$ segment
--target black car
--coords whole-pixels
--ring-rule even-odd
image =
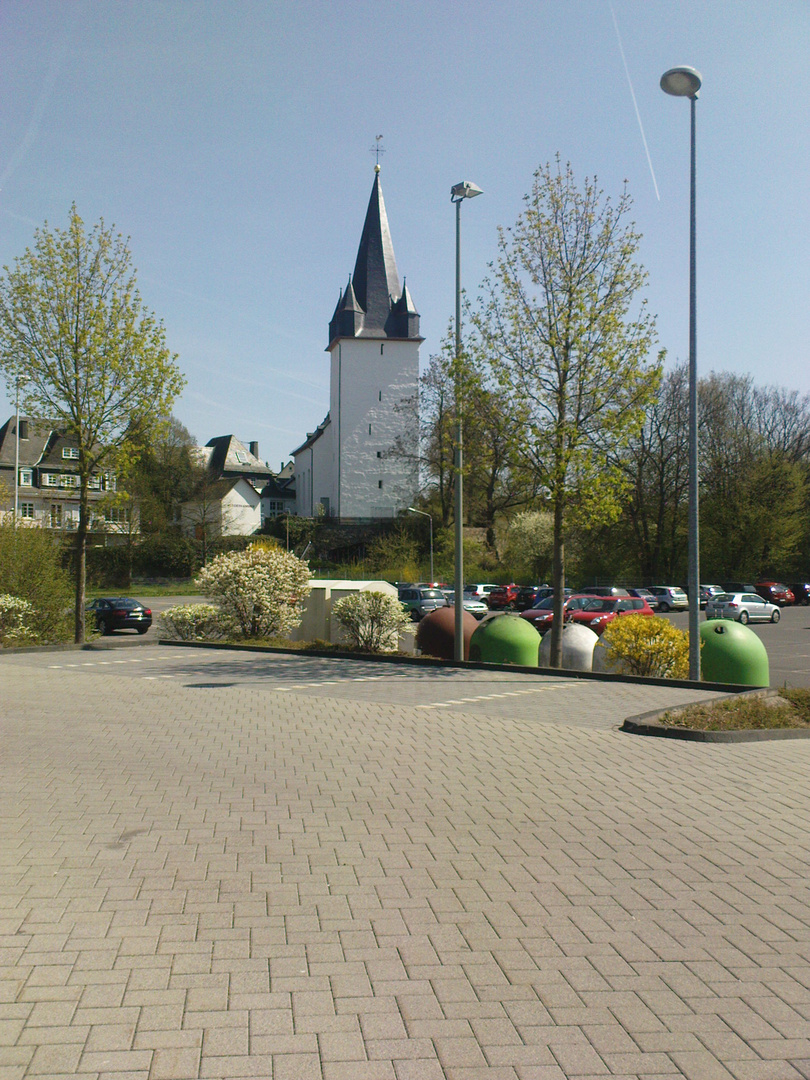
[[[810,605],[810,583],[806,582],[791,583],[790,588],[794,594],[796,605]]]
[[[86,609],[95,619],[96,628],[103,634],[107,635],[116,630],[133,629],[139,634],[145,634],[152,624],[152,614],[150,609],[145,607],[135,599],[120,597],[116,598],[100,598],[93,600]]]

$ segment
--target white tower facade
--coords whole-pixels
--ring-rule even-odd
[[[417,489],[419,344],[419,317],[406,285],[400,284],[377,167],[353,275],[342,292],[329,326],[330,380],[330,410],[325,420],[295,452],[296,512],[304,516],[322,514],[348,521],[392,517],[412,501]]]

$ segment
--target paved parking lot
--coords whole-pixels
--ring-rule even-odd
[[[810,1077],[809,741],[718,746],[638,738],[614,730],[621,716],[674,703],[702,692],[478,672],[473,676],[354,662],[146,647],[0,656],[0,746],[0,1077],[169,1080],[255,1076],[279,1080],[587,1080],[597,1077],[780,1080]]]

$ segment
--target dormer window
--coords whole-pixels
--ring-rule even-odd
[[[235,451],[235,458],[239,464],[246,464],[248,459],[246,454],[240,451]]]
[[[19,486],[33,486],[33,470],[24,468],[19,470]]]
[[[62,458],[68,460],[79,460],[80,456],[80,451],[78,447],[62,447]]]

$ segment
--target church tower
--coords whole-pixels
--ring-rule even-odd
[[[406,284],[400,282],[380,183],[379,166],[375,166],[375,177],[353,273],[341,294],[329,325],[330,383],[330,414],[295,452],[297,512],[305,516],[321,513],[347,520],[392,517],[412,501],[417,488],[419,344],[419,317]]]

